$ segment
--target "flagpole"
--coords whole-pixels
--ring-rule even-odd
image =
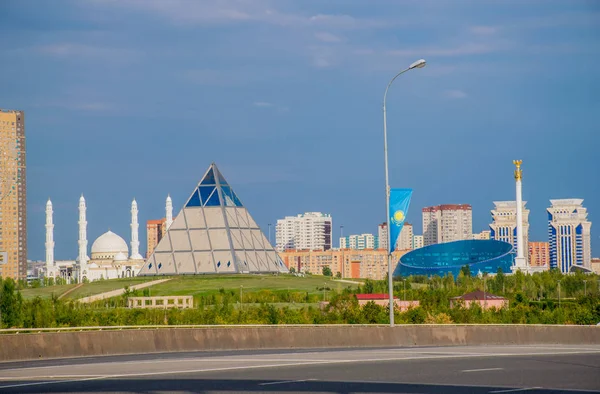
[[[402,74],[414,68],[422,68],[427,63],[422,59],[415,62],[405,69],[395,75],[390,81],[387,86],[384,94],[383,103],[384,142],[384,152],[385,172],[386,214],[388,250],[388,283],[389,303],[390,327],[394,327],[394,313],[392,267],[392,252],[395,246],[391,244],[390,211],[389,202],[390,204],[390,189],[389,182],[388,159],[387,132],[386,103],[387,94],[390,87],[394,80]]]

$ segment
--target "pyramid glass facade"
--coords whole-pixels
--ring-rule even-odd
[[[272,246],[233,190],[213,162],[206,172],[163,237],[138,275],[157,275],[243,273],[264,273],[287,272],[287,269]]]

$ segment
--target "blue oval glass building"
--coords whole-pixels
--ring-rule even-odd
[[[444,277],[449,272],[456,278],[463,266],[468,265],[473,276],[482,273],[495,274],[500,267],[504,273],[509,273],[513,264],[514,255],[513,246],[505,242],[494,240],[462,240],[451,242],[431,245],[411,251],[401,257],[393,275],[398,276],[424,275],[430,277],[436,275]]]

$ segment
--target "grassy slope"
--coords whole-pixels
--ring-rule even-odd
[[[130,286],[162,278],[144,277],[134,277],[136,278],[131,278],[108,280],[99,281],[88,283],[71,292],[65,296],[65,299],[76,299],[113,290],[124,288],[126,286]],[[61,285],[20,290],[22,295],[27,300],[38,296],[44,298],[50,298],[54,292],[55,296],[59,296],[70,289],[74,288],[77,284],[72,284],[68,285]]]
[[[68,294],[65,298],[70,299],[76,299],[81,298],[114,290],[121,289],[127,286],[131,286],[164,278],[146,277],[133,277],[135,278],[130,278],[107,280],[97,281],[85,284],[81,287]]]
[[[24,299],[30,299],[34,298],[38,296],[44,298],[50,298],[54,294],[57,296],[59,296],[68,290],[76,286],[74,283],[69,285],[61,285],[45,287],[36,288],[24,289],[20,291]]]
[[[169,281],[150,287],[151,296],[181,295],[194,295],[192,296],[204,295],[219,291],[220,288],[239,290],[242,285],[244,292],[256,292],[261,290],[282,291],[299,291],[313,293],[322,293],[316,289],[326,287],[333,290],[341,290],[347,287],[356,287],[356,285],[333,281],[320,276],[297,277],[290,275],[269,276],[267,275],[249,275],[213,276],[207,275],[205,276],[186,276],[176,277]]]
[[[256,292],[261,290],[282,291],[297,291],[313,293],[322,293],[316,289],[326,287],[332,290],[340,291],[347,287],[356,288],[355,284],[334,281],[321,276],[296,277],[291,275],[281,275],[277,276],[265,275],[236,275],[218,276],[207,275],[203,276],[183,276],[175,277],[170,281],[150,287],[151,296],[174,295],[205,295],[218,292],[220,288],[239,290],[242,285],[244,292]],[[159,279],[164,279],[164,277],[137,277],[131,278],[98,281],[85,284],[67,295],[65,299],[76,299],[117,289]],[[21,290],[23,297],[29,299],[39,296],[43,298],[49,298],[54,293],[57,297],[77,285],[63,285]]]

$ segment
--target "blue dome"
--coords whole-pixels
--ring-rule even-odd
[[[436,275],[445,276],[448,272],[456,277],[463,266],[468,265],[473,276],[479,273],[496,273],[499,267],[505,273],[509,273],[513,262],[513,246],[505,242],[494,240],[463,240],[453,242],[431,245],[414,250],[402,256],[394,272],[394,276],[402,276],[419,275],[432,276]]]

